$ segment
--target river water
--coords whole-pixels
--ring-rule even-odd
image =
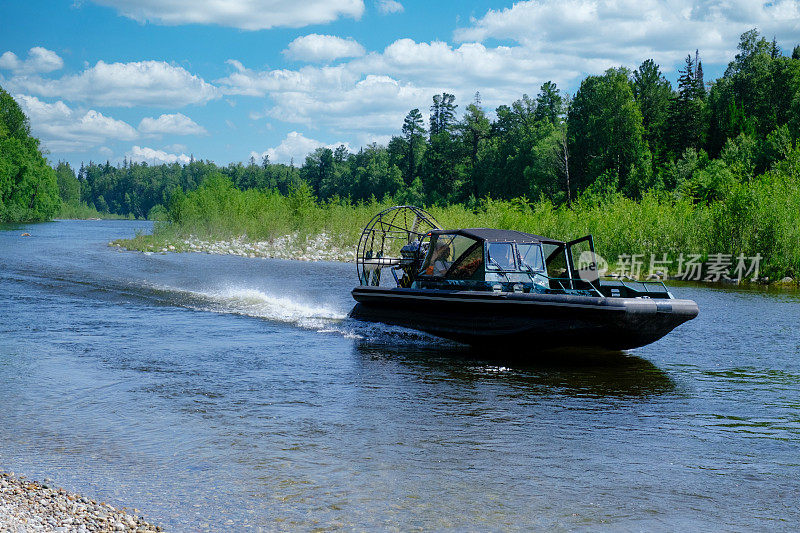
[[[361,324],[345,317],[353,304],[349,292],[357,278],[353,264],[317,263],[194,254],[147,254],[125,252],[106,246],[110,240],[150,229],[149,223],[125,221],[59,221],[43,224],[0,227],[0,468],[61,485],[114,505],[138,508],[147,518],[173,530],[520,530],[627,529],[793,530],[800,521],[800,297],[795,294],[688,287],[673,288],[676,297],[696,299],[701,315],[657,343],[617,357],[580,357],[529,365],[509,362],[407,330]]]

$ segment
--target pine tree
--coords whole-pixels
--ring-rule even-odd
[[[406,116],[402,128],[402,133],[407,145],[407,161],[405,181],[410,184],[413,180],[416,174],[416,160],[418,157],[418,147],[421,143],[425,134],[425,130],[423,124],[423,118],[418,108],[414,108]]]
[[[474,102],[467,106],[466,112],[463,119],[459,125],[459,129],[463,144],[463,152],[469,153],[469,174],[465,176],[465,181],[470,181],[464,185],[468,189],[470,194],[476,194],[476,169],[478,165],[478,156],[479,148],[484,140],[488,138],[491,130],[491,124],[480,104],[480,94],[476,93]]]
[[[706,98],[706,93],[703,70],[702,63],[699,57],[699,50],[696,50],[695,59],[695,64],[696,66],[694,75],[694,79],[695,97],[702,100]]]
[[[537,120],[545,120],[555,125],[558,121],[559,117],[562,113],[563,99],[555,83],[551,81],[547,81],[541,87],[536,99],[536,108],[534,112],[534,118]]]
[[[447,93],[433,96],[433,103],[430,109],[431,113],[430,118],[430,127],[429,131],[431,138],[437,134],[449,131],[449,128],[455,123],[455,111],[458,106],[454,104],[455,95]]]
[[[679,71],[680,75],[678,79],[678,95],[671,101],[668,118],[668,146],[674,157],[679,157],[688,147],[697,149],[702,146],[705,135],[705,130],[703,116],[703,103],[698,86],[698,71],[692,56],[688,55],[683,69]]]

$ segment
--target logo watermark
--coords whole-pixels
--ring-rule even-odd
[[[616,270],[609,272],[609,264],[604,258],[590,251],[585,251],[580,254],[576,266],[580,278],[586,281],[594,281],[601,277],[631,278],[664,281],[671,272],[675,272],[673,279],[688,281],[704,281],[709,282],[732,281],[739,283],[745,280],[756,282],[759,278],[760,263],[763,258],[760,253],[751,256],[717,253],[709,254],[704,261],[701,253],[680,253],[677,258],[664,253],[659,256],[651,253],[649,258],[644,254],[620,254],[615,264]]]
[[[596,281],[601,277],[605,277],[608,272],[608,262],[603,258],[597,254],[591,251],[582,251],[579,257],[576,266],[579,276],[583,281],[592,282]]]

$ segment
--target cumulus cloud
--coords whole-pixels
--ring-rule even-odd
[[[442,91],[453,92],[461,99],[468,99],[479,90],[488,105],[504,103],[520,97],[523,92],[535,93],[541,83],[549,79],[561,80],[568,76],[577,76],[578,72],[557,68],[523,53],[519,47],[488,48],[479,43],[467,43],[454,47],[443,42],[418,43],[410,39],[401,39],[390,44],[382,53],[372,53],[342,64],[318,67],[306,66],[296,70],[284,69],[257,71],[248,69],[238,62],[229,62],[236,68],[235,72],[217,82],[224,93],[263,97],[268,95],[274,105],[265,113],[274,119],[317,127],[329,127],[338,132],[367,132],[385,134],[398,128],[409,109],[416,107],[425,110],[429,107],[431,96]]]
[[[292,131],[283,139],[279,145],[260,153],[255,151],[251,152],[251,156],[260,161],[265,155],[269,157],[270,161],[274,163],[284,163],[289,164],[292,160],[297,165],[302,164],[307,154],[322,146],[334,149],[341,145],[345,145],[350,151],[350,147],[347,143],[341,142],[328,144],[304,136],[303,134],[296,131]]]
[[[183,164],[188,164],[192,159],[183,152],[179,155],[147,147],[142,147],[135,145],[125,154],[129,161],[136,162],[145,162],[149,164],[173,163],[177,162]]]
[[[196,24],[211,24],[248,30],[260,30],[278,27],[300,27],[308,25],[328,23],[343,17],[359,19],[364,11],[364,0],[307,0],[300,2],[293,0],[228,0],[224,1],[208,0],[92,0],[96,3],[115,8],[120,14],[141,22],[151,22],[167,25]]]
[[[504,9],[490,10],[481,18],[471,20],[471,24],[454,32],[455,41],[463,42],[496,39],[511,39],[523,45],[530,53],[552,58],[565,57],[574,68],[585,70],[584,61],[602,60],[609,64],[637,64],[648,57],[669,66],[678,62],[692,49],[699,48],[706,62],[726,62],[735,48],[739,35],[750,28],[758,27],[765,35],[794,40],[800,28],[800,3],[796,0],[666,0],[524,0]]]
[[[15,95],[16,100],[29,118],[34,135],[41,138],[44,145],[51,151],[64,151],[69,152],[84,151],[102,144],[110,140],[130,141],[138,137],[137,131],[126,122],[112,118],[92,109],[85,111],[74,111],[61,100],[54,103],[43,102],[34,96],[24,95]]]
[[[207,130],[185,115],[178,113],[176,114],[162,114],[158,118],[146,117],[142,119],[138,127],[139,131],[145,134],[165,134],[188,135],[200,135],[207,134]]]
[[[99,60],[95,65],[76,75],[64,76],[58,79],[46,79],[39,76],[28,76],[14,77],[7,83],[18,92],[25,92],[47,97],[55,97],[73,101],[84,101],[96,105],[131,107],[138,106],[171,107],[179,107],[192,104],[202,104],[219,96],[218,89],[201,78],[190,73],[182,67],[162,61],[146,61],[123,63],[107,63]]]
[[[383,14],[387,14],[400,13],[404,11],[403,5],[399,2],[395,0],[379,0],[377,4],[378,10]]]
[[[48,73],[63,68],[63,59],[55,52],[42,47],[34,47],[29,50],[27,59],[23,60],[11,51],[8,51],[0,55],[0,68],[10,70],[15,74],[23,75],[35,73]]]
[[[273,93],[272,98],[275,104],[268,112],[271,117],[284,121],[305,124],[311,127],[325,126],[339,132],[382,132],[398,128],[409,109],[426,103],[432,93],[409,84],[402,83],[388,76],[369,75],[353,85],[336,92],[304,93],[287,91]]]
[[[317,62],[324,62],[342,58],[363,56],[365,52],[364,47],[351,38],[345,39],[331,35],[310,34],[294,39],[283,52],[286,57],[299,60]]]

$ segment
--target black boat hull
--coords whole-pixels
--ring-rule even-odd
[[[694,301],[677,299],[596,297],[561,294],[501,293],[470,291],[392,288],[361,286],[351,292],[358,303],[350,313],[353,318],[408,327],[460,342],[475,345],[495,344],[499,341],[521,343],[535,350],[571,347],[613,350],[631,349],[649,344],[661,338],[681,324],[697,316],[699,308]]]

